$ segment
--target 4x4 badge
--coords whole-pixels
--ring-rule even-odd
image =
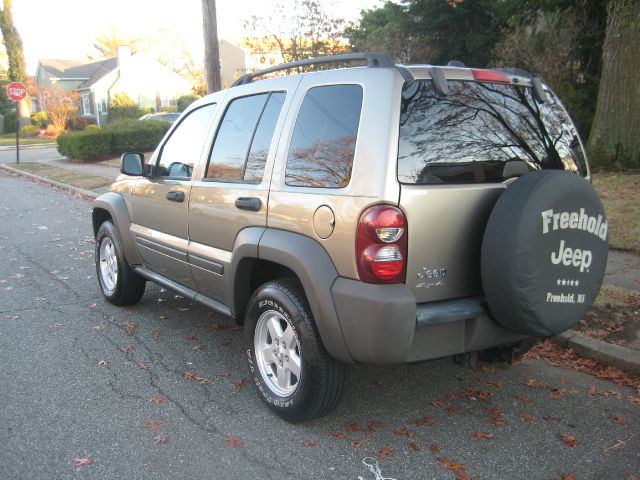
[[[428,288],[437,287],[443,285],[445,281],[445,277],[447,276],[447,272],[446,268],[437,268],[429,269],[424,267],[417,273],[417,280],[420,282],[417,284],[417,288]]]

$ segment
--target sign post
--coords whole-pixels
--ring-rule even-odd
[[[26,97],[27,90],[24,84],[17,82],[12,82],[6,86],[7,92],[7,97],[12,100],[16,102],[16,163],[20,164],[19,163],[19,130],[20,110],[20,106],[19,102]]]

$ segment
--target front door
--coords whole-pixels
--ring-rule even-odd
[[[132,190],[132,222],[131,229],[135,236],[137,248],[146,267],[184,286],[195,289],[195,285],[187,257],[189,238],[188,231],[189,203],[192,186],[192,172],[194,167],[200,160],[215,111],[215,104],[209,104],[194,110],[181,120],[150,162],[153,167],[152,175],[139,181]]]

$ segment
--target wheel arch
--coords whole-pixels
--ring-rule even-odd
[[[353,363],[339,323],[330,288],[338,277],[336,269],[327,252],[318,242],[305,236],[280,230],[264,228],[247,228],[238,235],[234,248],[229,277],[231,283],[229,287],[232,314],[239,319],[243,317],[249,299],[257,287],[267,281],[292,275],[301,283],[325,348],[331,356],[345,363]]]
[[[104,221],[111,220],[114,224],[121,238],[126,259],[130,265],[141,264],[141,261],[131,235],[129,234],[131,223],[129,214],[125,200],[121,194],[114,192],[108,192],[96,198],[93,203],[92,216],[93,231],[95,236]]]

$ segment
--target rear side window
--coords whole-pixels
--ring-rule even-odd
[[[430,81],[417,81],[405,85],[402,93],[398,164],[398,178],[401,183],[419,184],[500,182],[535,170],[548,169],[562,169],[583,175],[587,175],[585,158],[574,126],[551,92],[546,103],[537,103],[530,88],[514,85],[458,81],[449,81],[450,94],[441,98]]]
[[[239,98],[231,102],[222,120],[216,136],[210,157],[206,175],[207,179],[222,181],[260,183],[262,179],[270,145],[278,118],[286,95],[280,92],[262,94]]]
[[[292,186],[331,188],[341,188],[347,186],[350,180],[362,104],[362,88],[358,85],[332,85],[312,88],[307,93],[304,99],[296,122],[288,155],[285,177],[286,184]]]

